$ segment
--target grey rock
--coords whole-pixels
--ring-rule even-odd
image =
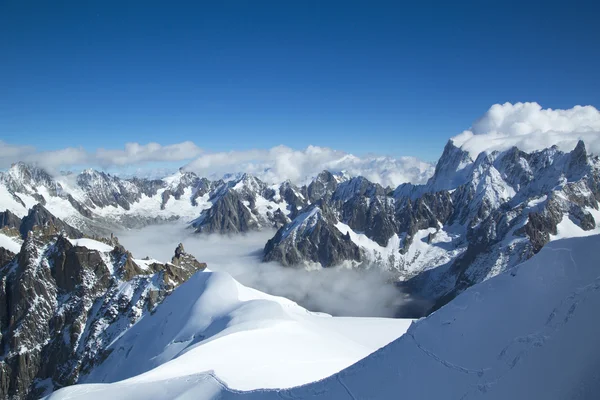
[[[30,209],[28,215],[24,217],[20,226],[19,230],[23,239],[27,237],[29,232],[37,233],[48,236],[63,233],[73,238],[79,238],[84,237],[82,233],[64,222],[50,213],[45,207],[40,204],[36,204],[33,208]]]

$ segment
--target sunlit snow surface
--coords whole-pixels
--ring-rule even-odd
[[[92,239],[84,238],[79,239],[69,239],[69,240],[73,246],[85,247],[91,250],[95,250],[101,252],[109,252],[113,250],[113,247],[102,242],[97,241]]]
[[[112,382],[128,379],[117,385],[144,385],[157,380],[163,381],[201,374],[212,373],[231,389],[250,390],[261,388],[287,388],[315,381],[331,375],[354,363],[403,334],[412,320],[373,318],[332,317],[326,314],[310,312],[287,299],[268,295],[240,284],[225,272],[199,272],[168,296],[153,314],[143,318],[112,345],[113,352],[87,376],[82,378],[83,382]]]
[[[14,238],[6,235],[2,233],[0,233],[0,247],[3,247],[8,250],[14,253],[18,253],[20,250],[22,242],[20,239]]]
[[[51,399],[91,398],[180,399],[238,398],[259,399],[392,399],[396,398],[443,399],[521,399],[532,398],[555,399],[593,399],[600,390],[600,320],[596,317],[600,299],[600,235],[552,241],[530,260],[498,276],[472,287],[437,312],[411,326],[407,333],[387,346],[332,377],[294,389],[240,392],[225,386],[244,385],[235,378],[227,382],[227,372],[241,372],[237,363],[214,360],[210,371],[201,371],[196,367],[205,361],[193,355],[204,346],[195,346],[191,334],[204,328],[203,307],[228,308],[228,304],[237,304],[236,309],[226,312],[229,327],[220,331],[207,343],[219,341],[218,337],[229,330],[229,346],[218,347],[212,357],[248,360],[246,354],[252,354],[254,366],[242,372],[252,375],[254,368],[260,369],[271,360],[268,353],[256,349],[263,341],[256,343],[253,334],[262,329],[265,335],[272,335],[271,344],[289,324],[297,323],[299,333],[310,325],[333,338],[338,330],[315,321],[332,321],[334,319],[293,312],[296,308],[285,301],[275,301],[269,312],[259,313],[267,319],[243,318],[241,310],[244,306],[227,295],[216,303],[203,304],[202,296],[195,302],[188,289],[203,282],[209,285],[213,275],[199,274],[170,297],[161,312],[166,313],[176,302],[181,312],[166,319],[159,315],[142,320],[138,340],[132,341],[131,355],[140,366],[131,365],[131,370],[111,363],[111,356],[96,374],[135,374],[147,366],[142,366],[148,356],[165,357],[164,352],[179,344],[175,341],[165,347],[160,325],[154,325],[154,333],[150,335],[142,323],[163,322],[165,332],[175,332],[184,350],[180,357],[150,372],[122,382],[106,385],[82,385],[65,388],[55,393]],[[348,341],[355,341],[355,350],[368,335],[355,332],[356,337],[333,343],[330,350],[335,353]],[[305,343],[313,354],[331,360],[319,347],[294,338],[295,347]],[[291,363],[300,351],[287,350],[276,358]],[[234,281],[216,275],[214,279],[230,289],[239,288]],[[301,375],[320,366],[316,363],[305,368],[293,367]],[[128,358],[121,354],[118,358],[126,365]],[[365,326],[373,326],[373,321],[361,320]],[[181,299],[190,301],[184,308],[180,303]],[[250,303],[249,316],[257,306]],[[128,352],[127,344],[120,352]]]

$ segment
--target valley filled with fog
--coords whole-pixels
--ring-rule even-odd
[[[184,222],[176,222],[117,232],[118,239],[136,258],[149,257],[159,260],[167,260],[171,258],[177,245],[183,243],[185,250],[201,261],[206,262],[212,271],[226,271],[242,284],[273,295],[282,296],[292,300],[309,310],[323,312],[337,316],[395,317],[399,315],[404,307],[410,307],[412,311],[415,300],[404,294],[392,283],[391,276],[376,268],[325,268],[309,270],[301,267],[285,267],[274,262],[266,263],[261,260],[265,243],[274,235],[274,231],[270,230],[234,235],[198,234],[187,228]]]

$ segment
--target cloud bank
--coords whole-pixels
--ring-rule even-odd
[[[267,149],[210,153],[206,152],[194,143],[190,141],[167,145],[155,143],[142,144],[136,143],[126,143],[123,149],[98,149],[92,153],[81,148],[67,148],[54,151],[38,151],[32,146],[16,146],[0,141],[0,168],[8,168],[13,162],[22,161],[36,164],[54,173],[62,168],[85,166],[98,167],[128,176],[134,171],[137,176],[147,176],[143,172],[143,166],[151,164],[181,162],[185,169],[210,178],[217,179],[227,174],[245,172],[250,173],[269,183],[279,183],[288,179],[297,184],[303,184],[308,182],[324,169],[353,176],[362,175],[374,182],[393,187],[405,182],[423,183],[433,174],[433,165],[419,160],[413,157],[358,157],[345,152],[318,146],[309,146],[303,150],[296,150],[282,145]],[[154,165],[154,171],[167,171],[163,168],[158,168]]]
[[[361,175],[374,182],[393,187],[405,182],[424,183],[433,173],[433,165],[411,157],[398,158],[369,156],[361,157],[327,147],[309,146],[304,149],[294,149],[281,145],[268,149],[222,152],[207,152],[191,141],[165,145],[157,143],[128,143],[121,149],[98,149],[94,151],[71,147],[53,151],[39,151],[33,146],[11,145],[0,140],[0,168],[7,168],[16,161],[35,163],[51,171],[56,171],[62,168],[85,166],[99,167],[128,177],[133,170],[137,176],[150,176],[143,173],[143,168],[166,172],[165,165],[169,163],[169,173],[184,165],[184,169],[209,178],[219,178],[228,173],[250,173],[269,183],[278,183],[288,179],[297,184],[305,184],[324,169],[353,176]],[[585,141],[589,153],[600,154],[600,112],[592,106],[576,106],[570,109],[544,109],[537,103],[495,104],[467,130],[452,138],[457,145],[470,152],[474,158],[482,151],[505,150],[513,146],[528,152],[556,145],[563,151],[571,151],[580,139]]]
[[[302,184],[306,183],[320,172],[326,169],[332,172],[346,173],[351,176],[361,175],[374,182],[393,187],[405,182],[423,183],[434,173],[432,164],[421,161],[413,157],[402,157],[398,158],[384,157],[359,157],[343,152],[324,147],[310,146],[303,150],[295,150],[283,145],[264,150],[237,151],[203,154],[195,160],[186,165],[185,169],[206,176],[221,176],[227,173],[244,171],[250,173],[267,182],[274,183],[281,182],[288,179],[297,184]]]
[[[195,157],[202,153],[202,149],[190,141],[185,141],[180,143],[163,146],[157,143],[152,142],[145,145],[137,143],[126,143],[124,150],[106,150],[101,148],[96,151],[95,158],[100,165],[111,167],[154,162],[163,162],[187,160]]]
[[[13,163],[21,161],[38,165],[51,171],[55,171],[62,167],[83,166],[117,167],[157,162],[186,161],[199,155],[203,151],[191,141],[164,146],[157,143],[150,143],[143,145],[136,143],[126,143],[124,149],[112,150],[98,149],[94,152],[89,152],[82,148],[75,148],[71,147],[50,151],[38,151],[35,147],[27,145],[22,146],[9,144],[0,140],[0,168],[8,168]]]
[[[484,151],[505,150],[513,146],[527,152],[544,149],[556,144],[562,151],[570,151],[575,147],[578,140],[584,140],[588,152],[595,154],[600,154],[600,112],[592,106],[576,106],[570,109],[544,109],[537,103],[515,103],[495,104],[480,118],[474,122],[471,128],[452,138],[455,144],[470,152],[474,157]]]

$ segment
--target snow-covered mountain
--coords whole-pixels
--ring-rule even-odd
[[[206,267],[178,247],[170,263],[162,263],[151,259],[137,260],[119,244],[116,238],[96,240],[88,237],[51,214],[41,205],[37,203],[22,220],[5,212],[2,219],[11,222],[14,226],[5,225],[0,234],[5,242],[10,240],[14,244],[2,250],[0,269],[0,321],[2,348],[0,364],[0,398],[34,398],[48,390],[74,383],[113,351],[107,347],[145,315],[154,311],[157,305],[177,286],[188,279],[193,273]],[[18,248],[17,255],[10,250]]]
[[[595,259],[580,256],[598,243],[599,238],[560,240],[600,232],[600,158],[587,153],[584,141],[566,153],[554,147],[527,153],[516,148],[473,155],[449,141],[430,181],[422,185],[404,184],[392,189],[359,177],[323,171],[301,188],[288,181],[271,185],[248,173],[214,181],[183,171],[162,179],[124,179],[94,170],[54,177],[42,169],[19,163],[0,175],[0,246],[0,319],[2,352],[0,356],[0,396],[11,398],[34,397],[74,383],[85,384],[54,393],[53,397],[72,396],[158,397],[184,395],[196,398],[251,396],[350,398],[372,397],[363,384],[381,386],[381,398],[388,398],[400,388],[386,381],[406,382],[407,394],[416,389],[417,376],[428,373],[442,384],[426,388],[434,398],[442,388],[453,394],[475,397],[486,391],[497,397],[520,394],[524,387],[513,369],[533,367],[564,351],[550,339],[570,340],[582,326],[566,324],[580,304],[595,305]],[[287,267],[321,268],[341,265],[389,270],[404,290],[434,302],[430,316],[412,326],[399,340],[340,374],[302,388],[276,392],[247,390],[286,388],[309,383],[337,373],[403,334],[409,324],[403,320],[337,318],[310,312],[292,302],[242,286],[227,274],[209,271],[180,246],[169,263],[135,258],[108,233],[116,228],[140,226],[182,218],[196,233],[239,233],[276,227],[278,231],[265,245],[263,259]],[[468,352],[464,347],[489,339],[486,351]],[[574,375],[566,377],[561,390],[573,390]],[[502,318],[486,320],[480,303],[488,302],[485,310]],[[581,372],[593,362],[584,356]],[[395,366],[381,373],[384,363]],[[573,392],[556,392],[570,398]]]
[[[414,292],[443,304],[469,286],[489,278],[529,258],[554,237],[600,232],[600,158],[586,154],[585,144],[581,140],[571,152],[565,153],[554,147],[527,154],[515,148],[500,152],[482,153],[475,159],[449,141],[432,178],[424,185],[403,184],[391,192],[360,177],[340,182],[321,176],[318,184],[320,200],[309,205],[289,224],[281,228],[265,247],[264,261],[277,261],[285,265],[329,266],[347,263],[369,267],[375,265],[393,271]]]
[[[5,173],[0,173],[0,209],[7,210],[19,217],[23,217],[34,204],[41,204],[53,214],[87,234],[107,234],[118,228],[130,228],[177,219],[188,221],[200,232],[236,233],[256,229],[277,227],[287,223],[304,204],[300,190],[289,182],[269,186],[253,176],[245,174],[228,181],[210,181],[189,172],[180,172],[162,179],[124,179],[102,172],[88,169],[77,175],[70,174],[54,177],[37,167],[18,162]]]
[[[120,245],[117,238],[90,238],[53,215],[40,204],[36,204],[22,220],[8,211],[0,215],[3,225],[0,237],[13,243],[0,251],[0,320],[2,348],[0,355],[0,398],[35,398],[64,386],[85,382],[111,382],[139,375],[168,377],[172,368],[193,373],[214,370],[231,388],[244,389],[291,387],[324,378],[350,365],[403,334],[410,324],[410,320],[336,318],[320,313],[312,313],[287,299],[271,296],[243,286],[226,273],[209,271],[179,245],[169,263],[148,259],[136,259]],[[255,363],[259,358],[263,363],[260,369]],[[237,349],[235,353],[226,353],[233,348]]]
[[[598,373],[600,323],[593,317],[600,304],[600,253],[590,250],[600,246],[600,235],[588,237],[557,240],[549,244],[530,260],[485,282],[477,284],[431,315],[412,324],[403,336],[348,368],[320,381],[289,389],[239,391],[240,384],[228,374],[237,368],[234,354],[254,353],[256,344],[262,348],[263,342],[232,340],[227,350],[220,354],[231,362],[225,367],[222,359],[205,366],[201,358],[193,358],[194,351],[201,352],[202,345],[187,347],[194,339],[191,329],[182,335],[183,347],[190,349],[178,357],[140,375],[132,376],[144,368],[125,373],[132,378],[109,384],[88,384],[72,386],[58,391],[47,398],[52,400],[75,399],[154,399],[177,398],[212,399],[386,399],[402,397],[432,399],[446,398],[467,399],[521,399],[532,398],[555,399],[595,399],[600,388]],[[251,369],[246,369],[243,361],[237,380],[249,373],[256,379],[272,367],[268,351],[263,348],[253,359]],[[240,311],[232,327],[243,335],[250,335],[260,317],[247,320],[249,329],[243,329],[237,319],[246,314]],[[178,289],[159,309],[194,284],[191,280]],[[204,304],[193,303],[200,316],[205,309]],[[293,362],[287,357],[279,357],[278,362],[284,364]],[[280,341],[273,341],[267,348],[278,349]],[[147,356],[156,351],[153,345]],[[265,332],[265,338],[270,338],[271,332]]]
[[[23,217],[34,204],[42,204],[48,211],[86,234],[107,234],[117,228],[142,226],[182,218],[198,233],[233,234],[268,228],[280,229],[265,245],[263,260],[291,266],[326,267],[341,265],[382,268],[392,272],[409,291],[442,304],[470,285],[485,280],[527,259],[542,248],[553,236],[598,231],[600,188],[600,162],[597,156],[587,154],[584,142],[580,141],[571,152],[562,152],[556,146],[526,154],[515,147],[502,151],[482,152],[476,157],[450,140],[446,146],[432,177],[423,185],[403,184],[394,189],[386,188],[363,177],[354,177],[322,171],[309,184],[299,187],[288,181],[278,184],[268,184],[249,174],[232,175],[225,180],[211,181],[183,171],[162,179],[123,179],[93,170],[53,177],[41,169],[19,163],[0,176],[0,208],[8,210],[17,217]]]

